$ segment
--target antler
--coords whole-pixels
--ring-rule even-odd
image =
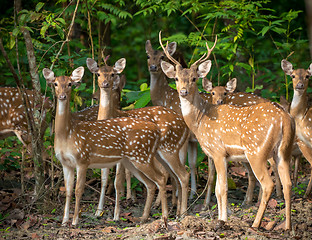
[[[192,64],[193,67],[193,65],[197,65],[197,63],[200,63],[206,61],[209,57],[211,53],[215,47],[217,42],[217,35],[216,35],[214,44],[212,48],[210,49],[207,42],[206,43],[206,47],[208,51],[206,55],[206,52],[202,57]]]
[[[161,39],[161,30],[159,33],[159,41],[162,48],[165,54],[169,60],[170,60],[177,65],[180,65],[180,63],[169,54],[168,49],[168,40],[166,44],[166,49],[163,45]]]

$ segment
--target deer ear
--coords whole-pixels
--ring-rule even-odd
[[[121,91],[125,86],[126,82],[126,76],[125,75],[121,75],[120,77],[120,81],[119,86]]]
[[[237,84],[237,80],[238,79],[234,78],[230,80],[229,80],[226,85],[226,88],[225,89],[229,92],[231,93],[235,91]]]
[[[312,63],[311,63],[307,71],[308,71],[308,72],[311,77],[312,73]]]
[[[112,90],[117,90],[120,84],[121,80],[120,76],[118,74],[114,79],[113,83],[113,87]]]
[[[86,62],[87,64],[88,69],[93,73],[97,73],[99,69],[99,67],[96,61],[91,58],[87,58]]]
[[[47,68],[44,68],[43,71],[43,75],[47,82],[48,83],[50,84],[54,82],[55,78],[54,72],[51,70]]]
[[[175,53],[177,45],[176,42],[171,42],[170,44],[169,42],[168,48],[168,52],[171,56]]]
[[[198,66],[198,70],[197,73],[199,78],[202,78],[206,77],[206,76],[209,72],[211,68],[211,60],[208,60],[202,63]]]
[[[73,81],[77,83],[80,82],[82,77],[83,77],[84,73],[84,67],[80,66],[81,67],[76,68],[72,73],[70,77],[72,80]]]
[[[284,59],[281,61],[281,67],[285,73],[287,75],[291,75],[293,71],[293,67],[291,63]]]
[[[147,40],[145,46],[146,53],[153,51],[153,50],[150,40]]]
[[[174,66],[171,64],[165,61],[161,61],[161,67],[163,71],[169,79],[170,78],[175,78],[176,74],[176,71],[174,70]]]
[[[115,64],[114,67],[114,71],[115,71],[119,74],[123,71],[126,65],[126,59],[124,58],[119,59]]]
[[[202,85],[204,90],[208,92],[211,92],[213,88],[212,86],[212,82],[210,81],[205,77],[202,79]]]

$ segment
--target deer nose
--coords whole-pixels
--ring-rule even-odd
[[[150,71],[157,71],[157,66],[155,65],[151,65],[150,67]]]
[[[300,90],[303,89],[304,89],[304,84],[301,82],[299,82],[296,86],[295,88]]]
[[[188,95],[188,91],[184,88],[180,90],[180,94],[183,98],[184,97]]]
[[[103,83],[102,81],[101,88],[108,88],[109,86],[109,82],[108,81],[104,81]]]
[[[222,99],[218,99],[220,100],[217,100],[217,105],[222,105],[223,104],[223,100]]]
[[[66,98],[66,94],[60,94],[59,97],[60,100],[65,100]]]

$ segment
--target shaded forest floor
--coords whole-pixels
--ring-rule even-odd
[[[65,197],[61,171],[57,169],[54,175],[62,181],[58,181],[62,184],[51,189],[51,182],[47,180],[46,188],[47,196],[43,203],[33,204],[28,192],[21,194],[20,171],[14,169],[2,171],[0,175],[0,239],[109,239],[156,239],[160,240],[183,239],[306,239],[312,239],[312,198],[304,199],[302,197],[308,181],[310,167],[304,160],[301,168],[298,187],[293,189],[292,204],[292,230],[286,232],[282,230],[284,223],[284,206],[283,201],[277,199],[274,192],[267,208],[260,230],[250,229],[258,208],[256,201],[259,188],[256,189],[254,205],[249,208],[242,208],[241,204],[244,198],[247,185],[247,175],[244,169],[238,163],[229,167],[229,205],[229,221],[223,225],[217,221],[217,213],[216,200],[213,194],[210,210],[201,211],[204,195],[195,202],[189,201],[190,208],[186,217],[182,219],[174,219],[175,208],[171,208],[171,217],[166,224],[161,220],[160,209],[152,208],[151,216],[147,223],[142,224],[136,221],[143,212],[145,191],[137,193],[137,201],[127,200],[122,200],[121,221],[113,222],[114,198],[114,191],[110,193],[106,199],[105,210],[102,217],[96,218],[94,215],[99,195],[94,189],[99,189],[100,179],[90,170],[88,174],[88,180],[81,206],[82,210],[79,227],[61,227],[61,224]],[[32,169],[30,165],[24,169],[25,175],[26,189],[31,189],[33,181]],[[198,179],[199,194],[203,191],[206,183],[206,171],[201,169]],[[168,184],[168,197],[170,203],[171,195],[171,186]],[[141,190],[140,185],[136,185],[135,190]],[[71,214],[74,208],[74,201],[71,207]],[[6,156],[1,156],[1,162]]]

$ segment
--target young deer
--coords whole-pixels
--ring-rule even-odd
[[[238,79],[234,78],[228,81],[225,86],[221,86],[213,87],[212,83],[205,76],[202,81],[202,85],[204,90],[210,93],[201,94],[201,97],[206,100],[215,105],[228,104],[240,107],[253,105],[261,103],[270,102],[270,101],[266,99],[250,93],[238,92],[234,92],[237,86],[237,80]],[[253,173],[251,168],[249,164],[244,162],[242,163],[247,170],[248,174],[248,186],[243,204],[241,205],[251,205],[253,197],[253,193],[257,180]],[[215,171],[214,164],[209,162],[209,170],[208,183],[208,187],[204,204],[204,207],[207,208],[209,204],[212,190],[212,184],[214,179]],[[276,177],[276,192],[278,197],[281,198],[282,194],[281,183],[277,173],[276,165],[272,158],[269,161],[275,173]],[[261,195],[261,191],[258,198],[260,201]],[[210,158],[209,161],[213,161]]]
[[[284,58],[281,62],[281,66],[286,75],[288,75],[292,77],[294,93],[292,101],[290,107],[290,113],[295,120],[296,126],[296,142],[303,155],[312,167],[312,140],[311,136],[312,132],[311,130],[312,122],[312,108],[308,104],[308,99],[307,92],[309,80],[312,74],[312,63],[307,70],[303,69],[298,69],[294,70],[292,64],[286,60]],[[304,197],[307,197],[311,193],[312,183],[312,168],[309,182]]]
[[[25,114],[25,109],[23,103],[22,98],[17,88],[11,87],[0,87],[0,139],[3,139],[7,137],[16,135],[28,151],[31,153],[30,137],[29,132],[27,120]],[[48,99],[42,99],[43,103],[43,107],[42,108],[43,112],[42,116],[43,118],[43,122],[41,132],[41,136],[42,138],[48,125],[45,121],[46,113],[48,111],[51,109],[52,105],[51,101]],[[30,106],[27,107],[28,111],[33,110],[34,106],[34,91],[30,90],[26,90],[26,94],[29,101]]]
[[[153,50],[150,40],[147,39],[145,49],[146,49],[147,57],[148,69],[150,73],[150,90],[151,100],[154,106],[163,106],[173,110],[182,116],[179,97],[177,91],[169,86],[168,81],[166,76],[162,70],[160,64],[162,60],[166,58],[166,56],[163,51]],[[190,169],[191,175],[191,188],[190,199],[192,199],[197,191],[196,182],[196,173],[197,151],[197,141],[192,133],[188,139],[188,161]],[[176,51],[176,44],[177,43],[173,42],[168,45],[168,51],[170,55],[174,55]],[[184,153],[180,158],[183,164],[186,164],[186,149]],[[179,58],[179,61],[183,67],[186,67],[186,63],[185,63],[183,58]]]
[[[183,148],[187,139],[189,131],[182,117],[172,110],[160,106],[152,107],[148,107],[126,111],[122,111],[116,108],[113,103],[113,96],[112,94],[114,86],[118,86],[120,79],[119,74],[122,72],[126,65],[126,60],[123,58],[117,61],[113,67],[106,66],[100,67],[97,64],[93,59],[89,58],[87,60],[87,65],[90,71],[98,75],[98,85],[100,89],[100,98],[99,117],[101,113],[105,118],[118,117],[131,117],[155,123],[161,132],[161,137],[157,151],[157,158],[176,181],[179,195],[179,201],[177,213],[179,216],[187,211],[187,203],[188,183],[189,175],[181,161],[179,155],[181,148]]]
[[[77,174],[75,196],[75,209],[72,224],[74,225],[78,224],[79,206],[84,189],[87,168],[105,168],[113,166],[119,163],[124,164],[139,180],[143,182],[147,189],[147,198],[142,219],[143,221],[148,218],[155,191],[155,184],[157,185],[162,196],[162,210],[164,219],[168,218],[168,211],[166,199],[166,184],[164,176],[157,169],[154,164],[154,155],[160,139],[160,132],[155,124],[137,119],[129,118],[123,118],[99,121],[82,121],[73,119],[70,110],[70,102],[71,86],[79,82],[83,76],[84,70],[83,66],[75,69],[70,77],[65,76],[55,77],[53,71],[47,68],[43,69],[43,75],[48,83],[54,84],[57,100],[57,104],[55,120],[55,135],[54,144],[55,154],[63,166],[64,177],[66,192],[66,200],[63,219],[63,225],[69,222],[69,210],[74,182],[74,172],[76,168]]]
[[[177,60],[175,60],[162,45],[160,31],[159,40],[161,45],[167,56],[176,66],[164,61],[160,65],[167,76],[176,80],[177,91],[179,94],[183,116],[186,123],[190,129],[195,135],[205,153],[213,158],[217,173],[216,189],[215,189],[218,205],[219,220],[227,221],[227,160],[248,160],[254,173],[261,185],[263,192],[260,205],[252,227],[258,228],[259,226],[274,186],[273,182],[267,170],[267,160],[273,156],[278,166],[278,170],[283,186],[283,191],[285,200],[286,220],[285,229],[291,229],[291,183],[289,173],[289,164],[295,131],[295,127],[291,117],[279,105],[269,102],[246,107],[237,107],[229,105],[214,105],[210,104],[201,98],[198,89],[196,82],[198,78],[206,77],[211,67],[211,62],[208,58],[215,46],[217,38],[211,50],[206,42],[208,53],[204,55],[187,69],[183,69]]]

